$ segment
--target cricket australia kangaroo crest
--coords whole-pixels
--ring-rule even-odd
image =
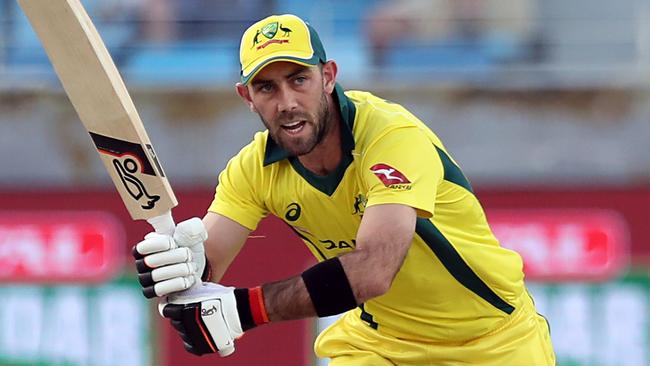
[[[259,50],[264,48],[271,44],[278,44],[289,43],[289,38],[291,34],[292,30],[288,27],[284,26],[278,22],[273,22],[266,25],[259,30],[258,29],[255,36],[253,39],[253,47],[257,46],[256,49]],[[268,39],[268,41],[266,41],[260,45],[258,45],[260,42],[260,35],[262,35]],[[278,34],[278,30],[282,30],[281,35]],[[274,39],[277,35],[279,39]]]

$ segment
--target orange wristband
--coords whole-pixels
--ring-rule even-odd
[[[267,311],[264,302],[264,298],[262,288],[260,286],[252,288],[235,288],[234,293],[239,317],[242,328],[245,331],[252,328],[269,322]]]
[[[258,286],[253,288],[249,289],[249,301],[253,320],[256,325],[261,325],[269,322],[268,316],[264,302],[263,292],[261,286]]]

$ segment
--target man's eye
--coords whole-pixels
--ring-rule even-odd
[[[307,79],[307,78],[303,76],[299,76],[295,78],[295,82],[298,84],[303,84]]]
[[[259,86],[258,91],[265,92],[270,92],[272,89],[272,85],[270,84],[264,84]]]

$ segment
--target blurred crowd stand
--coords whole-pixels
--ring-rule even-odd
[[[137,85],[178,84],[191,86],[212,82],[236,81],[238,66],[237,50],[241,34],[249,24],[269,14],[292,12],[311,22],[318,30],[330,54],[349,68],[344,76],[362,80],[370,77],[368,70],[378,70],[388,75],[421,70],[480,70],[507,63],[539,60],[542,56],[536,0],[331,0],[318,3],[294,0],[83,0],[84,4],[100,32],[118,66],[127,79]],[[0,64],[15,68],[38,66],[46,70],[47,60],[14,0],[0,0]]]
[[[425,66],[445,66],[458,67],[514,61],[539,57],[535,18],[535,0],[389,0],[381,3],[369,12],[367,23],[367,34],[370,44],[373,64],[380,67],[395,65],[420,67]]]
[[[329,57],[339,61],[339,80],[345,88],[367,90],[405,104],[446,140],[468,174],[482,182],[529,182],[544,179],[578,182],[615,182],[646,181],[648,177],[647,141],[650,113],[648,68],[648,2],[589,0],[318,0],[82,0],[119,68],[152,137],[165,147],[159,152],[169,163],[176,180],[196,181],[198,177],[212,184],[214,172],[205,170],[205,166],[221,167],[260,126],[246,123],[252,116],[231,89],[239,77],[238,50],[242,29],[269,13],[294,13],[308,20],[319,32]],[[84,153],[90,148],[41,46],[15,0],[0,0],[0,164],[3,168],[0,184],[21,181],[38,173],[40,181],[76,184],[91,168],[97,175],[87,179],[94,182],[105,178],[105,171]],[[14,159],[15,150],[37,144],[47,146],[52,160],[43,166],[37,149],[22,152],[21,159]],[[198,158],[181,147],[169,153],[176,146],[200,142],[212,149]],[[213,144],[214,136],[229,138]],[[25,140],[11,138],[19,133]]]
[[[141,42],[166,43],[203,39],[235,39],[241,36],[241,32],[255,19],[271,12],[274,8],[274,2],[261,0],[160,0],[119,0],[98,3],[98,14],[104,22],[130,20],[137,30],[136,40]]]
[[[241,33],[253,21],[266,15],[274,10],[274,1],[254,0],[118,0],[98,3],[96,12],[98,16],[102,30],[110,28],[110,24],[117,25],[124,31],[122,43],[112,45],[111,52],[118,66],[127,74],[142,82],[155,81],[155,73],[180,73],[178,82],[192,83],[206,77],[212,79],[215,72],[220,73],[219,78],[226,78],[228,73],[232,73],[238,61],[236,50]]]

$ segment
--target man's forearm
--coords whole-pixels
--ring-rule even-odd
[[[262,286],[267,313],[270,321],[274,321],[298,319],[317,316],[311,299],[301,276],[296,276],[285,280],[266,284]]]
[[[386,266],[378,266],[364,251],[353,251],[338,258],[319,263],[306,271],[300,276],[296,276],[285,280],[266,284],[262,286],[264,301],[269,320],[274,321],[296,319],[317,316],[325,316],[337,314],[353,308],[360,303],[382,294],[389,287],[385,285],[377,285],[377,279],[382,277],[381,273],[387,270]],[[393,274],[388,276],[392,278]]]
[[[263,301],[270,321],[297,319],[315,316],[327,316],[341,313],[354,308],[359,304],[386,293],[389,289],[406,256],[414,234],[416,218],[416,213],[413,208],[401,205],[377,205],[367,209],[357,237],[357,247],[352,251],[342,255],[319,263],[305,271],[302,275],[282,281],[262,285]]]
[[[208,232],[208,238],[204,244],[206,257],[211,266],[211,272],[210,281],[218,283],[236,256],[242,248],[251,230],[245,227],[231,219],[213,212],[208,212],[202,221]]]

